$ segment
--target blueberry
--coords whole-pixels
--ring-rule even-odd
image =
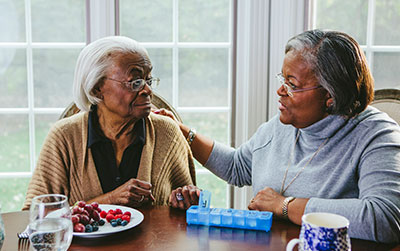
[[[85,232],[89,232],[87,233],[93,232],[93,228],[92,225],[89,224],[85,226]]]
[[[128,223],[129,222],[125,220],[124,219],[121,223],[122,226],[126,226]]]
[[[99,226],[99,222],[96,222],[96,221],[90,224],[94,227],[95,226]]]
[[[105,221],[102,219],[100,219],[98,223],[101,227],[102,226],[105,224]]]
[[[116,227],[118,225],[116,221],[111,221],[110,224],[114,227]]]
[[[97,226],[93,226],[93,232],[98,231],[99,227]]]
[[[123,219],[119,218],[116,220],[118,225],[121,225],[122,220]]]

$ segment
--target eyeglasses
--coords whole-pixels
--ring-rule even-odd
[[[278,73],[276,76],[276,77],[279,81],[284,87],[287,93],[290,97],[293,97],[293,93],[307,91],[319,88],[323,87],[320,85],[307,88],[302,88],[300,89],[295,86],[289,82],[289,84],[286,83],[286,79],[284,77],[282,73]]]
[[[109,78],[105,78],[107,79],[118,82],[126,86],[131,91],[135,92],[143,90],[146,83],[150,88],[151,90],[156,89],[159,84],[160,80],[159,78],[153,78],[146,80],[142,79],[138,79],[130,81],[120,81],[115,79]]]

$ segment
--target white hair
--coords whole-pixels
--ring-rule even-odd
[[[121,36],[112,36],[99,39],[86,46],[80,53],[76,64],[73,85],[73,90],[74,102],[81,111],[89,111],[91,105],[100,103],[102,100],[95,96],[93,90],[102,78],[106,76],[106,71],[112,63],[111,56],[115,55],[115,53],[120,53],[139,54],[150,62],[147,50],[136,41],[130,38]]]

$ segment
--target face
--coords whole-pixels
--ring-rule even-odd
[[[134,118],[138,119],[149,116],[151,109],[151,97],[152,91],[146,84],[141,91],[132,91],[123,84],[118,81],[123,81],[123,82],[130,81],[137,79],[144,79],[146,80],[151,78],[151,67],[150,62],[139,54],[134,54],[132,55],[121,55],[114,57],[112,65],[107,71],[106,77],[117,81],[110,80],[105,78],[103,83],[99,88],[99,93],[103,98],[103,102],[99,103],[99,108],[104,109],[124,119],[130,119]]]
[[[328,93],[325,89],[321,88],[314,89],[302,92],[297,92],[293,93],[293,97],[289,97],[283,85],[278,89],[277,93],[280,97],[279,101],[280,121],[285,124],[290,124],[297,128],[305,128],[322,119],[329,115],[326,111],[326,104],[332,101]],[[308,88],[319,85],[317,79],[307,63],[299,52],[289,51],[285,56],[282,68],[282,74],[285,79],[287,84],[297,89]]]

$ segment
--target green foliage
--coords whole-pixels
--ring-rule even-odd
[[[362,0],[317,0],[316,18],[317,22],[316,24],[316,28],[335,30],[342,31],[347,33],[353,36],[360,44],[366,44],[367,28],[368,6],[368,1]]]
[[[28,185],[30,178],[5,178],[0,180],[0,204],[2,208],[2,213],[21,210],[25,198]]]

